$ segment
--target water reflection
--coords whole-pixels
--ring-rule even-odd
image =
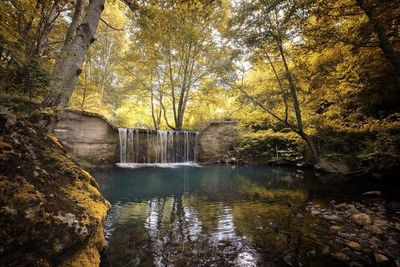
[[[281,168],[209,166],[201,168],[156,169],[109,169],[97,170],[94,174],[105,197],[113,204],[106,222],[106,236],[108,244],[104,265],[109,266],[255,266],[309,265],[321,266],[332,263],[320,253],[321,244],[332,244],[332,237],[317,226],[322,223],[302,212],[305,201],[311,200],[323,202],[340,193],[331,188],[323,192],[317,187],[319,179],[310,173]],[[315,250],[317,255],[311,259],[306,254],[311,250]],[[346,189],[339,192],[346,198]]]

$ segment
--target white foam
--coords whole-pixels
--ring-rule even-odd
[[[182,163],[119,163],[115,164],[119,167],[124,168],[170,168],[189,167],[200,167],[202,166],[194,162],[184,162]]]

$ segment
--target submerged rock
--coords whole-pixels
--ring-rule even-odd
[[[359,243],[352,241],[347,241],[346,244],[347,246],[355,250],[359,250],[361,249],[361,245]]]
[[[338,232],[342,230],[342,227],[337,225],[334,225],[330,227],[330,230],[336,232]]]
[[[384,263],[389,262],[389,260],[385,255],[378,253],[374,253],[374,257],[377,263]]]
[[[340,252],[336,253],[332,253],[331,256],[336,259],[343,262],[348,262],[350,259],[350,257],[344,253]]]
[[[342,219],[336,215],[332,214],[334,215],[323,215],[322,217],[327,220],[332,221],[339,221]]]
[[[357,224],[361,226],[365,226],[366,225],[371,224],[371,220],[370,216],[364,213],[358,213],[360,214],[356,214],[352,216],[351,215],[351,219]]]
[[[396,202],[386,203],[383,198],[379,201],[371,201],[362,203],[358,202],[336,204],[331,202],[330,205],[323,208],[312,203],[307,203],[306,208],[310,213],[328,222],[330,233],[335,235],[335,240],[338,246],[332,248],[331,258],[332,257],[347,264],[351,260],[350,266],[372,266],[376,263],[380,266],[389,266],[391,259],[398,259],[400,256],[400,251],[398,248],[400,237],[400,226],[397,215],[392,214],[397,213],[400,207]],[[339,217],[339,220],[328,220],[336,217],[335,216]],[[389,211],[386,207],[389,207]]]
[[[383,233],[382,228],[381,230],[378,226],[374,225],[368,225],[363,229],[367,229],[365,230],[372,232],[376,234],[381,234]]]

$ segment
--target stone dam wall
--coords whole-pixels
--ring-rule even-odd
[[[118,128],[101,115],[88,112],[66,109],[60,112],[59,120],[55,127],[54,132],[60,141],[65,147],[70,156],[79,162],[87,166],[105,166],[114,164],[120,162],[119,139],[119,135]],[[201,128],[198,135],[198,161],[201,163],[216,163],[221,161],[233,147],[237,137],[236,122],[232,121],[215,121],[209,123]],[[147,140],[147,135],[157,135],[157,130],[137,129],[138,133],[144,136],[139,140]],[[139,145],[148,146],[148,142],[145,143]]]
[[[233,149],[234,145],[237,140],[238,133],[236,128],[237,122],[233,121],[215,121],[209,123],[202,128],[199,132],[200,132],[198,139],[199,153],[199,162],[206,163],[216,163],[227,157],[227,153]]]
[[[95,166],[111,165],[119,161],[119,144],[118,129],[114,126],[105,118],[97,114],[70,110],[61,111],[59,120],[55,128],[54,132],[67,150],[67,152],[70,156],[84,165]]]

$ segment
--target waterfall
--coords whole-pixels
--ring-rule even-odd
[[[182,163],[193,163],[197,162],[198,146],[197,142],[198,132],[179,131],[166,131],[158,130],[119,128],[120,154],[120,163],[125,164],[159,164]]]

